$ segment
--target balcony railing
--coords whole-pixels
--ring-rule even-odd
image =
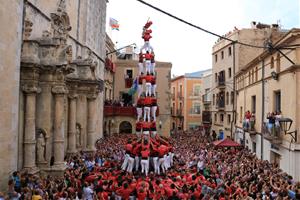
[[[191,108],[189,113],[192,114],[193,114],[197,115],[198,113],[198,115],[201,114],[200,108]]]
[[[178,92],[178,95],[177,96],[179,100],[183,100],[184,98],[183,93],[182,92]]]
[[[269,139],[271,143],[276,144],[281,144],[283,138],[281,134],[280,127],[276,127],[275,124],[269,125],[269,123],[264,123],[263,126],[263,133],[265,138]]]
[[[222,100],[218,100],[216,104],[217,109],[224,109],[225,107],[225,102],[222,98]]]
[[[225,76],[221,75],[219,75],[218,78],[218,86],[220,87],[225,86]]]
[[[207,94],[203,95],[202,96],[202,100],[203,104],[210,104],[211,102],[211,100]]]
[[[132,106],[123,107],[119,106],[104,106],[104,116],[130,116],[134,117],[136,114],[136,108]]]
[[[105,61],[105,68],[110,71],[114,73],[115,73],[115,66],[113,62],[108,58],[106,58]]]
[[[175,98],[175,94],[173,93],[171,93],[171,98],[174,102]]]
[[[248,122],[245,120],[244,119],[243,126],[244,131],[246,131],[250,133],[250,135],[256,134],[255,123],[255,119],[250,119],[250,121]]]
[[[133,79],[131,78],[125,78],[125,88],[131,88],[131,87],[133,83]]]
[[[202,111],[202,120],[203,124],[211,124],[212,120],[211,119],[211,112],[209,111]]]

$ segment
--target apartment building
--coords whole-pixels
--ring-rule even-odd
[[[201,107],[202,125],[206,133],[210,133],[211,127],[212,118],[211,117],[211,113],[212,95],[212,70],[208,70],[206,74],[204,74],[202,78],[203,82],[203,86],[201,88],[202,99],[201,103]]]
[[[212,110],[212,131],[214,131],[222,138],[229,137],[233,137],[233,131],[235,119],[235,114],[236,108],[234,88],[235,83],[234,74],[263,51],[263,48],[254,48],[242,45],[223,39],[219,39],[215,44],[212,49]],[[264,46],[267,39],[276,39],[282,34],[277,25],[265,25],[260,23],[252,22],[252,27],[239,30],[236,29],[226,34],[225,36],[233,41],[239,41],[253,45]]]
[[[198,128],[201,124],[201,108],[202,98],[203,92],[201,92],[203,86],[203,82],[202,77],[207,74],[209,70],[201,71],[191,73],[187,73],[183,75],[173,78],[171,82],[171,96],[172,100],[171,103],[172,125],[172,130],[176,131],[177,130],[186,130]]]
[[[300,181],[300,146],[299,142],[300,114],[300,105],[299,101],[300,97],[300,49],[298,45],[291,49],[280,49],[280,47],[287,46],[292,46],[300,43],[300,29],[292,29],[277,40],[272,42],[274,48],[266,50],[258,55],[246,65],[239,70],[236,75],[237,107],[237,119],[235,129],[235,140],[243,144],[255,153],[260,158],[276,164],[296,180]],[[281,111],[282,118],[278,125],[282,125],[281,127],[275,126],[277,128],[270,128],[267,117],[269,113]],[[249,110],[253,115],[249,126],[245,126],[244,113]],[[274,49],[279,48],[282,54]]]

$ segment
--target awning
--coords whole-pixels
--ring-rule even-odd
[[[241,145],[239,143],[235,142],[230,139],[226,138],[226,139],[215,141],[213,143],[215,146],[220,147],[240,147]]]

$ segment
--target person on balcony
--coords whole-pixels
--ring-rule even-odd
[[[276,131],[280,131],[280,123],[279,122],[282,117],[281,112],[282,111],[277,111],[275,115],[275,127]]]
[[[151,61],[153,56],[148,50],[145,55],[144,53],[145,62],[146,70],[147,75],[149,73],[150,75],[151,71]]]
[[[271,135],[275,136],[275,129],[274,131],[275,125],[275,115],[272,111],[272,113],[268,113],[267,115],[268,123],[268,130]]]
[[[139,99],[143,91],[143,81],[145,78],[145,76],[142,76],[142,75],[138,77],[138,97]]]
[[[138,64],[139,70],[139,75],[143,75],[144,73],[144,56],[142,52],[142,50],[139,54],[139,60]]]
[[[243,128],[247,130],[248,130],[250,126],[250,122],[251,114],[249,110],[245,113],[244,118],[244,123]]]
[[[146,121],[150,122],[150,114],[152,103],[152,98],[150,96],[146,96],[144,100],[144,121],[148,120]]]
[[[137,106],[136,104],[137,117],[137,121],[141,121],[140,120],[142,117],[143,108],[144,102],[144,97],[140,97],[139,99],[138,97]]]
[[[155,98],[156,94],[156,85],[157,87],[156,82],[156,78],[153,74],[153,73],[150,74],[152,75],[151,82],[151,96],[154,96]]]
[[[145,77],[146,82],[145,86],[146,84],[146,96],[151,96],[151,84],[152,78],[153,76],[148,73],[147,74]]]

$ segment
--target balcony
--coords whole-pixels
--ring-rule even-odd
[[[108,58],[106,58],[105,61],[105,69],[111,71],[113,73],[115,73],[115,66],[113,62]]]
[[[181,109],[177,109],[176,116],[181,118],[182,116],[183,118],[183,110]]]
[[[175,94],[173,93],[171,93],[171,98],[174,102],[175,100]]]
[[[263,134],[265,138],[269,140],[272,144],[282,144],[282,139],[283,139],[281,134],[280,133],[280,128],[278,127],[274,127],[274,123],[272,128],[268,127],[268,123],[265,123],[263,126]]]
[[[249,133],[251,135],[249,136],[256,135],[255,123],[255,119],[249,119],[251,120],[247,123],[244,119],[243,128],[244,131]]]
[[[104,116],[128,116],[135,117],[136,115],[136,108],[132,106],[120,107],[122,106],[110,106],[106,105],[105,107],[104,105]]]
[[[183,94],[181,93],[183,92],[178,92],[177,98],[180,100],[183,100],[184,98]]]
[[[218,88],[225,88],[225,76],[223,75],[219,75],[218,78],[218,86],[217,84]]]
[[[125,78],[125,88],[131,88],[132,84],[133,84],[133,78]]]
[[[225,108],[225,103],[224,99],[220,99],[222,100],[218,100],[216,103],[216,108],[219,110],[224,110]]]
[[[194,108],[191,108],[189,114],[196,115],[200,115],[201,114],[200,109],[201,108],[196,108],[198,107]]]
[[[212,120],[211,119],[211,112],[209,111],[202,111],[202,120],[203,124],[211,124]]]
[[[204,105],[208,105],[211,104],[211,100],[208,95],[209,94],[204,94],[206,95],[202,95],[202,101]]]

